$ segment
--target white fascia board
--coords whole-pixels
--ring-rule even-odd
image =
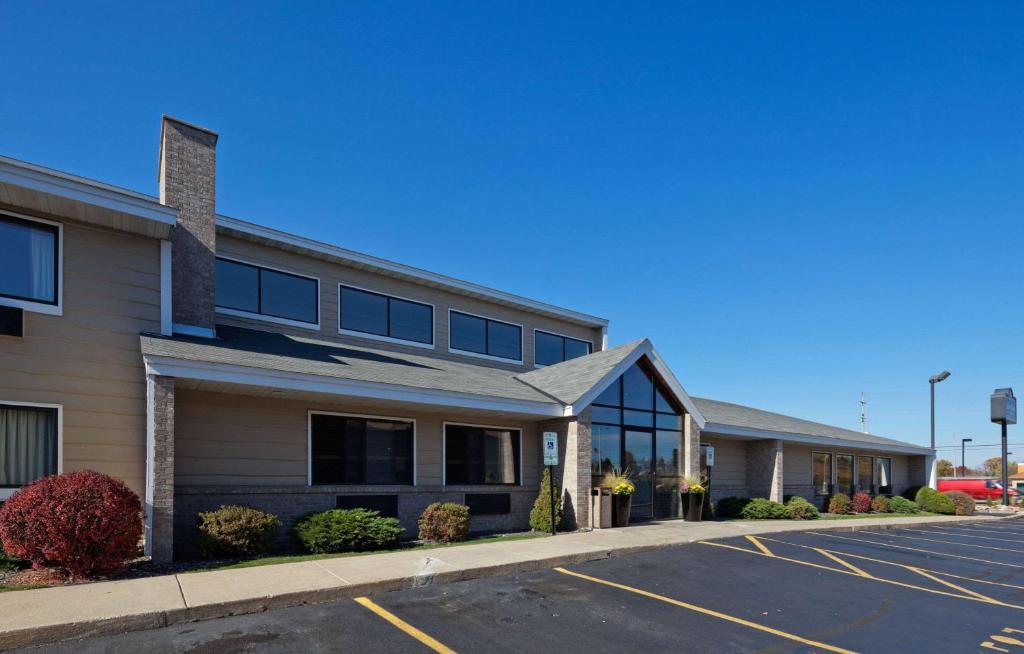
[[[575,402],[565,408],[564,417],[577,415],[593,402],[601,393],[631,366],[642,357],[646,356],[678,400],[697,423],[699,428],[703,430],[706,420],[695,404],[685,391],[675,376],[661,357],[657,353],[649,339],[646,339],[621,361],[595,385]]]
[[[365,398],[464,408],[527,414],[542,417],[562,417],[561,404],[502,398],[434,389],[424,389],[390,384],[344,379],[292,372],[157,356],[145,355],[146,374],[228,383]]]
[[[765,430],[715,423],[707,423],[701,430],[708,435],[729,436],[756,439],[771,439],[803,444],[826,446],[834,448],[879,451],[915,455],[935,455],[934,451],[928,448],[910,445],[900,445],[886,444],[793,433]]]
[[[178,213],[176,209],[160,204],[156,198],[127,189],[123,189],[71,174],[0,156],[0,182],[6,183],[140,217],[170,226],[176,225]]]
[[[466,281],[335,246],[234,218],[217,214],[217,226],[263,239],[285,244],[355,264],[442,286],[474,296],[481,296],[540,313],[557,316],[593,328],[607,327],[609,320],[526,298]]]

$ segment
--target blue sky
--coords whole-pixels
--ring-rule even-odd
[[[173,9],[144,3],[55,3],[7,1],[0,5],[0,61],[5,62],[0,108],[0,153],[155,194],[158,118],[166,112],[220,132],[218,206],[220,212],[610,318],[612,344],[648,335],[690,392],[858,429],[860,392],[867,394],[870,431],[919,443],[928,442],[928,376],[947,367],[954,375],[939,387],[939,444],[967,434],[984,444],[998,441],[998,428],[988,423],[988,394],[999,385],[1024,390],[1020,298],[1024,155],[1024,50],[1019,35],[1024,9],[1017,3],[732,3],[725,6],[601,3],[182,3]],[[1024,426],[1010,432],[1024,459]],[[969,462],[997,453],[992,449],[975,451]]]

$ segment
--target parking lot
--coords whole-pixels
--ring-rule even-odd
[[[58,652],[375,652],[523,652],[635,651],[734,652],[1024,652],[1024,521],[981,521],[975,524],[928,526],[877,531],[811,531],[736,538],[668,548],[562,568],[398,592],[71,643],[35,650]]]

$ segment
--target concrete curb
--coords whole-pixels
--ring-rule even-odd
[[[636,545],[603,549],[515,562],[481,566],[420,576],[407,576],[341,587],[284,593],[276,595],[118,617],[0,632],[0,650],[5,650],[164,627],[180,624],[262,612],[271,610],[352,598],[365,595],[443,584],[578,564],[664,548],[682,546],[703,540],[714,541],[745,535],[737,533],[709,538],[697,538],[688,541]],[[866,525],[830,524],[825,521],[806,522],[807,527],[758,531],[750,535],[827,530],[848,532],[867,531],[883,531],[909,526],[918,527],[949,523],[947,519],[936,519],[922,522]],[[1024,520],[1024,517],[1008,516],[993,518],[983,517],[972,520],[956,521],[959,526],[997,521]],[[778,522],[789,526],[793,522]]]

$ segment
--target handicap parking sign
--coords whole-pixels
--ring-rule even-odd
[[[543,432],[543,439],[544,465],[558,465],[558,437],[557,432]]]

